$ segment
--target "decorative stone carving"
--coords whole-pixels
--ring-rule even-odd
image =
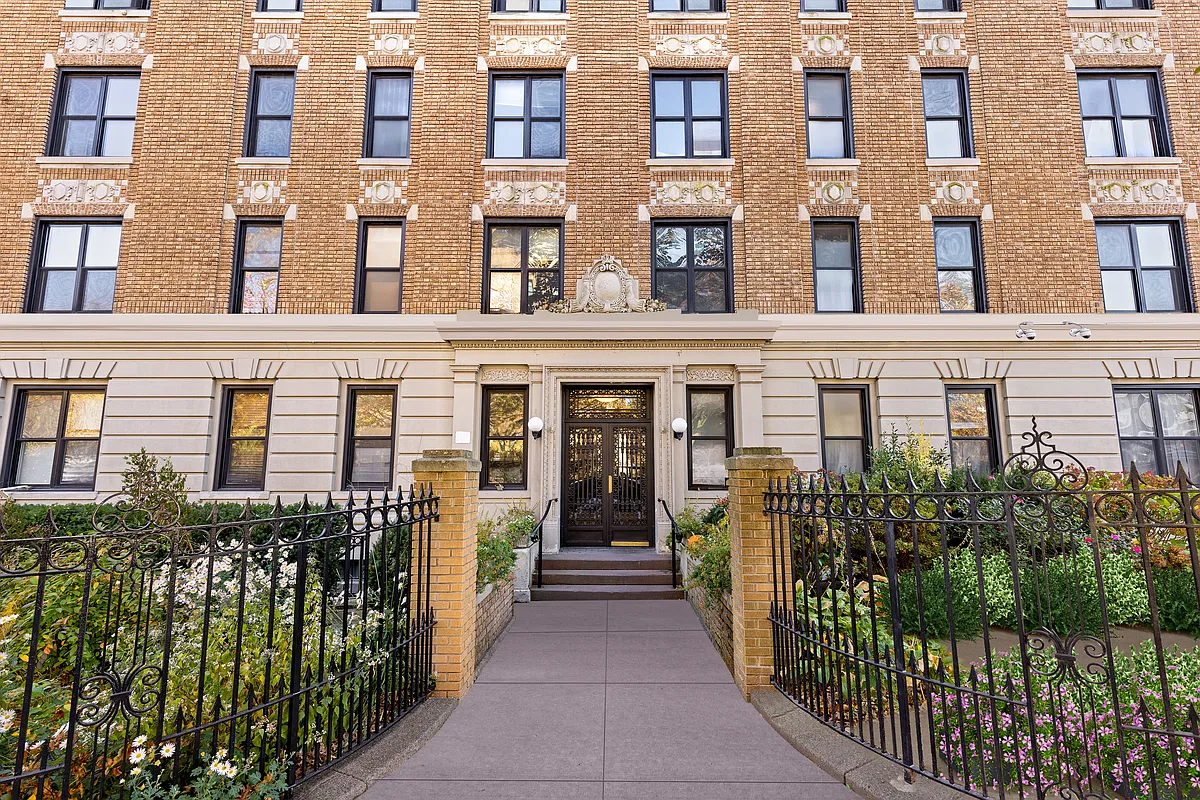
[[[967,55],[964,40],[961,35],[944,32],[935,32],[924,37],[921,50],[921,55],[942,57],[957,56],[963,56]]]
[[[61,33],[59,52],[68,55],[133,55],[144,54],[145,33],[132,31],[72,31]]]
[[[489,56],[510,57],[548,57],[565,56],[567,47],[567,38],[565,34],[546,34],[540,35],[518,34],[490,35]]]
[[[38,182],[41,193],[41,203],[97,204],[111,204],[123,202],[122,195],[127,185],[127,180],[108,180],[66,179],[64,180],[43,180]]]
[[[978,196],[979,184],[978,180],[970,180],[958,178],[949,178],[940,180],[930,180],[930,186],[933,191],[932,205],[946,204],[957,205],[973,203],[977,204],[981,202]]]
[[[722,205],[731,203],[729,182],[716,180],[666,180],[651,182],[652,192],[651,206],[704,205]]]
[[[686,370],[685,377],[688,383],[706,382],[713,383],[733,383],[735,379],[734,369],[721,367],[690,367]]]
[[[255,30],[255,52],[267,55],[288,55],[298,53],[299,32],[287,33],[278,31],[262,32]]]
[[[809,173],[809,186],[810,194],[808,202],[812,204],[837,206],[844,205],[857,205],[859,201],[857,194],[858,183],[854,170],[833,172],[822,170],[812,169]]]
[[[527,383],[529,379],[529,372],[527,368],[513,367],[491,367],[481,370],[480,383]]]
[[[404,193],[407,187],[407,180],[383,179],[359,182],[362,193],[358,199],[358,203],[379,204],[388,205],[398,203],[407,203]]]
[[[1173,204],[1182,203],[1181,192],[1181,181],[1177,178],[1142,178],[1134,177],[1124,178],[1092,177],[1092,203],[1141,204]]]
[[[807,35],[804,47],[805,55],[819,57],[837,57],[850,55],[848,43],[844,36],[829,32],[818,32]]]
[[[698,32],[694,33],[676,32],[656,34],[654,41],[655,54],[660,56],[677,57],[711,57],[728,55],[726,34],[714,32]]]
[[[258,179],[260,180],[239,180],[239,194],[236,203],[266,204],[281,203],[285,202],[285,194],[288,183],[284,180]]]
[[[606,254],[595,260],[576,284],[576,298],[552,304],[549,310],[559,313],[609,313],[650,312],[666,310],[666,306],[661,301],[641,299],[639,295],[639,281],[630,276],[620,259]]]
[[[410,33],[390,31],[376,34],[373,38],[373,46],[376,54],[388,56],[410,56],[415,55],[415,37]]]
[[[1132,54],[1141,55],[1162,53],[1157,28],[1145,28],[1134,30],[1120,30],[1114,29],[1100,30],[1093,27],[1088,29],[1076,29],[1071,31],[1074,55],[1119,55]]]
[[[528,205],[541,206],[566,204],[566,181],[521,181],[495,180],[486,182],[488,197],[486,202],[501,205]]]

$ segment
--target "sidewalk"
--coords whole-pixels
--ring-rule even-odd
[[[717,800],[854,800],[855,795],[792,748],[741,696],[690,606],[684,601],[639,601],[545,602],[518,605],[514,621],[497,645],[474,686],[435,737],[389,778],[376,782],[362,800],[455,800],[459,798],[579,800]]]

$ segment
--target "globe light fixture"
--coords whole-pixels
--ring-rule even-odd
[[[671,426],[675,439],[682,440],[688,428],[688,425],[686,420],[682,418],[675,418],[672,422]]]
[[[540,439],[544,428],[544,422],[540,417],[534,416],[529,419],[527,425],[533,439]]]

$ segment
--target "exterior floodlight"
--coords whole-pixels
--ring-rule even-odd
[[[1019,324],[1015,334],[1016,338],[1031,341],[1035,340],[1037,336],[1036,330],[1032,327],[1032,323],[1027,322],[1023,322]]]
[[[1080,324],[1064,320],[1063,325],[1069,327],[1069,335],[1074,338],[1086,339],[1090,339],[1092,335],[1092,331],[1087,327]]]

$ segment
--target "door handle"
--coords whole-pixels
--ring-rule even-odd
[[[613,479],[611,474],[607,478],[607,490],[608,494],[612,494],[613,488]]]

